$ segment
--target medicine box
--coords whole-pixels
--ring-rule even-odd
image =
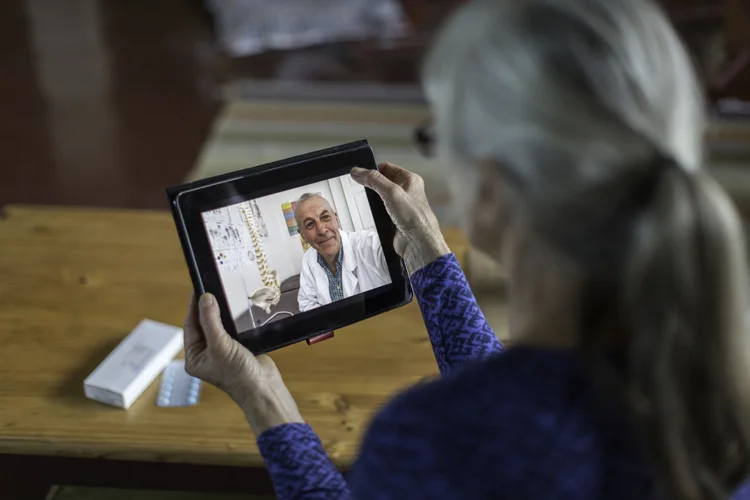
[[[84,381],[84,391],[87,398],[114,406],[127,409],[145,390],[183,348],[183,329],[151,320],[144,319],[104,360]]]

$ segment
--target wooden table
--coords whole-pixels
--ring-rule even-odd
[[[154,383],[128,411],[110,407],[84,398],[82,381],[143,317],[181,326],[192,288],[171,217],[167,212],[154,212],[23,206],[7,206],[0,220],[0,458],[0,483],[5,477],[6,491],[32,467],[34,483],[79,484],[224,491],[268,489],[269,485],[255,441],[239,409],[220,391],[205,384],[197,407],[170,409],[154,406],[158,383]],[[338,331],[335,339],[312,346],[298,344],[272,354],[307,421],[315,428],[336,465],[346,469],[357,452],[358,442],[374,411],[395,392],[438,372],[419,310],[416,303]],[[453,251],[462,256],[468,245],[457,230],[445,231]]]

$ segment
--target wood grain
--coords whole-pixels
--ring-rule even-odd
[[[155,406],[158,378],[129,410],[116,409],[84,398],[83,380],[143,317],[181,326],[192,287],[170,214],[163,212],[8,206],[0,220],[0,453],[33,454],[231,465],[262,465],[262,461],[243,415],[228,397],[213,387],[205,386],[199,404],[193,408],[167,409]],[[421,379],[436,375],[437,369],[418,307],[416,303],[338,331],[335,339],[309,347],[303,343],[272,353],[306,420],[315,428],[333,460],[340,466],[348,466],[356,453],[360,438],[374,412],[394,394]],[[468,244],[457,230],[446,230],[445,235],[456,255],[462,256]]]

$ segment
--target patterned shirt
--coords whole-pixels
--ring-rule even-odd
[[[329,289],[331,300],[333,302],[344,299],[344,295],[342,274],[343,252],[343,246],[338,253],[336,264],[336,273],[331,272],[331,271],[323,257],[318,253],[317,258],[318,262],[325,271],[328,277]]]

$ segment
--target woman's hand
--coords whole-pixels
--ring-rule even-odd
[[[381,163],[377,171],[355,167],[350,174],[356,182],[372,189],[383,199],[385,206],[397,229],[397,233],[394,240],[394,249],[403,258],[410,275],[442,256],[451,253],[441,233],[437,219],[427,202],[423,179],[416,174],[390,163]]]
[[[212,294],[204,294],[197,305],[194,295],[191,300],[184,327],[185,367],[188,373],[223,390],[243,408],[247,419],[256,436],[274,426],[303,421],[296,404],[286,387],[274,362],[267,356],[263,355],[256,357],[228,334],[222,325],[219,306]]]

